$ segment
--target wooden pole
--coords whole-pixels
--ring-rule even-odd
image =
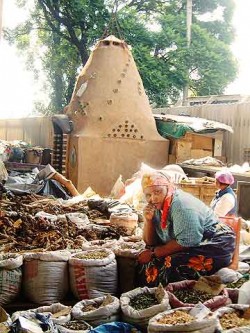
[[[186,19],[186,33],[187,43],[187,47],[189,50],[191,43],[191,37],[192,19],[192,0],[187,0]],[[182,105],[187,105],[187,101],[188,95],[189,85],[187,81],[187,83],[183,89],[183,100]],[[187,74],[189,77],[189,68]]]

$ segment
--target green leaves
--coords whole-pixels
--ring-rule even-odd
[[[234,5],[232,0],[193,0],[193,17],[191,45],[187,48],[186,27],[186,0],[37,0],[33,0],[30,9],[30,15],[24,23],[11,30],[5,30],[5,37],[8,41],[16,46],[26,59],[27,66],[33,70],[35,75],[39,78],[41,71],[45,74],[47,79],[45,88],[51,100],[49,112],[60,112],[70,101],[79,67],[85,64],[89,56],[91,47],[105,34],[113,34],[123,39],[132,46],[132,51],[145,88],[151,102],[158,106],[164,106],[172,104],[181,96],[183,88],[187,83],[195,95],[218,94],[222,93],[226,86],[235,79],[237,67],[228,45],[233,41],[233,29],[231,23]],[[20,7],[28,4],[29,0],[17,0]],[[38,109],[44,109],[40,104]]]

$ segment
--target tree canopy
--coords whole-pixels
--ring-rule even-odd
[[[158,106],[168,105],[176,101],[180,96],[184,86],[188,84],[191,91],[195,95],[221,94],[227,85],[234,80],[237,70],[237,66],[229,47],[234,37],[234,33],[232,28],[233,0],[193,0],[192,17],[192,35],[190,47],[187,47],[186,26],[186,0],[37,0],[16,0],[18,6],[29,6],[29,18],[15,28],[5,30],[5,38],[11,43],[15,44],[25,58],[27,67],[32,70],[39,80],[42,71],[46,77],[45,89],[49,95],[51,102],[48,109],[52,113],[59,112],[69,103],[79,68],[85,64],[89,56],[91,48],[99,39],[109,34],[113,34],[123,39],[132,46],[132,51],[147,93],[151,102]]]

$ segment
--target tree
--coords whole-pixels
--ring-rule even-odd
[[[178,99],[184,86],[188,83],[194,95],[221,94],[225,88],[236,77],[236,64],[229,47],[233,37],[233,32],[231,23],[233,10],[233,0],[193,0],[193,13],[192,40],[190,48],[186,48],[186,0],[70,0],[35,0],[33,5],[30,9],[30,16],[27,21],[12,30],[7,30],[5,35],[8,40],[13,43],[26,55],[27,63],[38,76],[35,59],[39,58],[42,63],[42,69],[46,74],[51,100],[50,111],[54,112],[62,110],[69,102],[79,68],[85,64],[88,58],[91,48],[99,38],[109,33],[113,33],[126,40],[133,48],[133,54],[150,100],[159,106],[170,104]],[[220,9],[221,16],[208,21],[203,17]],[[20,6],[27,5],[28,0],[18,0]],[[158,26],[158,30],[153,30],[152,27]]]

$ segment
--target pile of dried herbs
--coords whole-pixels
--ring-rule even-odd
[[[63,324],[59,324],[65,328],[78,331],[79,330],[85,330],[89,328],[89,327],[85,322],[77,321],[70,321],[70,322]]]
[[[154,294],[146,293],[142,294],[137,295],[131,299],[129,305],[135,309],[136,310],[142,310],[153,306],[159,304],[159,303],[157,300],[157,299]]]
[[[84,306],[81,310],[82,312],[86,312],[93,311],[99,308],[101,306],[97,304],[91,304]]]
[[[213,295],[199,290],[191,289],[180,289],[172,292],[178,299],[180,301],[184,303],[189,303],[196,304],[199,302],[205,302],[214,297]]]
[[[101,307],[107,306],[108,305],[112,303],[113,303],[113,298],[109,293],[103,300],[102,302],[96,302],[92,304],[86,305],[82,308],[82,312],[86,312],[93,311]]]

